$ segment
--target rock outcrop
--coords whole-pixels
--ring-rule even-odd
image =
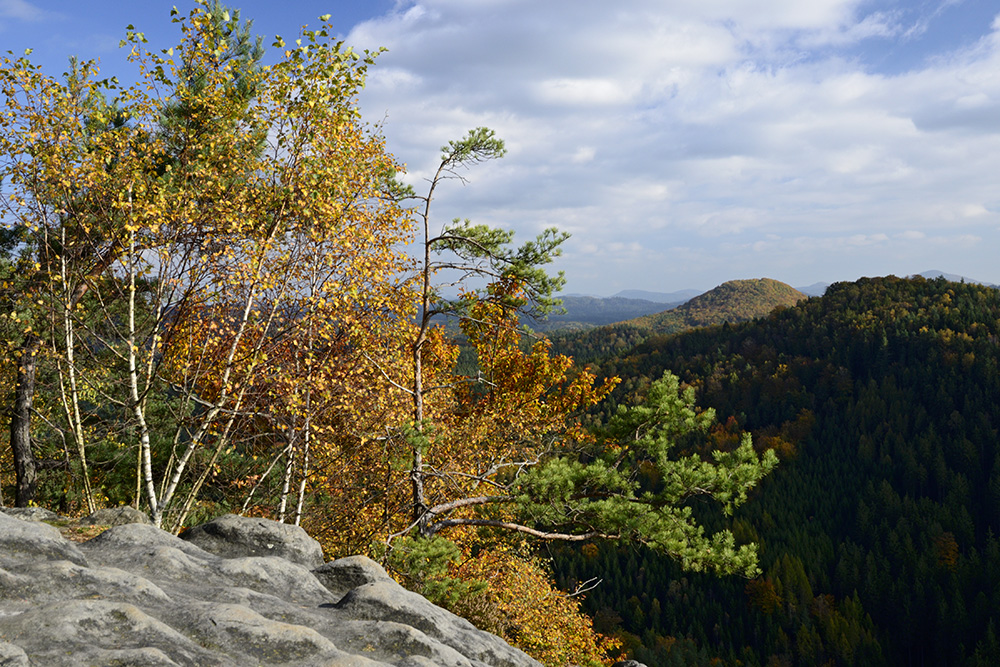
[[[228,514],[219,517],[207,523],[190,529],[181,534],[181,538],[211,553],[226,558],[235,558],[253,556],[276,556],[312,569],[323,565],[323,554],[320,544],[297,526],[256,518],[251,518]]]
[[[500,640],[396,584],[377,563],[358,555],[323,564],[319,545],[300,529],[271,521],[228,516],[191,531],[182,539],[143,523],[120,523],[82,544],[65,540],[58,529],[41,521],[53,520],[51,514],[4,509],[0,511],[0,665],[196,666],[311,665],[333,667],[393,665],[400,667],[534,667],[540,664]],[[108,516],[117,522],[130,520],[128,511]]]

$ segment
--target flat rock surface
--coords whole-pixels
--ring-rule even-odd
[[[16,519],[0,508],[0,665],[32,665],[239,666],[251,665],[349,667],[357,666],[532,667],[541,664],[500,640],[399,586],[374,561],[356,556],[322,564],[304,530],[260,519],[225,518],[224,529],[210,529],[203,549],[197,538],[187,541],[143,523],[122,523],[81,544],[65,540],[57,529],[43,522],[54,517],[35,512]]]
[[[113,526],[134,523],[138,523],[151,525],[151,521],[148,515],[130,506],[124,506],[124,507],[100,509],[79,521],[80,524],[89,525],[100,525]]]
[[[182,533],[181,538],[217,555],[225,557],[258,556],[276,556],[314,569],[324,563],[322,549],[318,542],[297,526],[263,519],[226,514],[202,525],[194,527]]]

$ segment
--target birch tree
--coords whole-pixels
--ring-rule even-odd
[[[312,440],[312,407],[275,399],[288,358],[296,359],[306,383],[304,405],[322,404],[322,397],[357,393],[344,384],[368,358],[382,355],[377,336],[412,307],[397,283],[408,262],[401,250],[411,224],[391,195],[391,175],[400,168],[385,151],[381,136],[361,121],[355,100],[373,56],[356,53],[330,38],[328,28],[304,32],[292,49],[277,39],[280,62],[263,68],[245,54],[244,26],[217,5],[202,4],[185,17],[176,16],[185,37],[174,49],[148,50],[143,34],[131,29],[125,41],[144,78],[127,89],[96,79],[88,64],[78,84],[88,90],[112,90],[125,124],[99,137],[88,136],[87,116],[64,85],[41,74],[26,58],[5,61],[5,176],[12,187],[4,199],[8,227],[41,241],[64,229],[87,235],[86,261],[68,271],[65,283],[50,267],[39,267],[50,284],[72,283],[93,294],[105,323],[82,334],[78,297],[52,309],[64,321],[68,353],[97,347],[115,359],[116,377],[98,387],[103,411],[114,409],[121,431],[133,439],[138,487],[155,522],[178,530],[227,455],[243,461],[245,477],[252,474],[258,451],[249,445],[270,438],[292,456]],[[170,407],[155,425],[149,411],[151,397]],[[310,470],[305,466],[295,483],[301,500]],[[315,368],[319,358],[340,374]],[[69,367],[79,376],[78,353]]]

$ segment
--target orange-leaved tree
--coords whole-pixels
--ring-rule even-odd
[[[413,196],[422,233],[418,238],[420,262],[415,280],[419,314],[409,343],[411,362],[393,385],[409,396],[413,409],[402,432],[409,451],[410,524],[396,535],[413,530],[426,537],[439,531],[445,518],[475,506],[494,503],[504,493],[480,493],[485,490],[502,488],[518,472],[536,463],[559,442],[562,432],[574,432],[571,416],[603,398],[614,387],[614,379],[595,389],[593,377],[584,372],[572,379],[572,364],[567,358],[550,358],[546,342],[540,342],[528,353],[522,352],[519,315],[543,316],[559,303],[554,295],[565,282],[561,273],[550,277],[543,268],[561,253],[560,246],[569,236],[552,228],[518,247],[511,246],[514,233],[457,219],[437,230],[432,228],[431,205],[438,187],[451,178],[464,181],[463,170],[473,165],[502,157],[507,149],[491,129],[480,127],[442,148],[441,160],[425,196]],[[480,363],[474,377],[447,376],[430,382],[425,356],[439,316],[457,319]],[[441,277],[458,276],[461,291],[456,299],[442,293]]]
[[[262,459],[258,475],[268,477],[263,462],[278,453],[285,459],[276,512],[284,519],[290,491],[297,491],[296,521],[310,474],[310,456],[322,452],[323,412],[365,411],[355,388],[364,383],[372,359],[386,354],[382,338],[392,333],[387,323],[406,319],[410,306],[398,278],[410,262],[399,247],[409,236],[410,220],[395,202],[391,177],[398,167],[384,149],[383,140],[360,120],[355,101],[371,57],[358,55],[329,38],[328,28],[304,32],[296,49],[276,45],[285,56],[276,64],[262,69],[237,131],[214,134],[212,120],[223,113],[212,101],[224,106],[231,97],[226,63],[216,66],[214,51],[201,49],[203,30],[213,27],[207,13],[195,13],[186,25],[191,37],[180,46],[183,62],[203,57],[210,59],[195,68],[220,77],[207,90],[183,101],[191,120],[170,132],[194,130],[193,158],[182,174],[185,183],[212,189],[196,200],[168,193],[167,199],[180,213],[167,228],[170,241],[158,266],[175,274],[161,276],[157,283],[182,285],[167,331],[158,334],[164,379],[179,398],[174,441],[185,440],[168,457],[158,490],[147,480],[149,502],[162,512],[174,499],[196,454],[203,458],[171,525],[181,527],[199,490],[224,457],[242,454],[244,459]],[[149,224],[156,224],[157,206],[144,212]],[[186,69],[180,66],[169,79],[182,81]],[[186,266],[173,260],[178,256],[193,258]],[[163,57],[146,55],[158,67]],[[229,160],[219,168],[220,154]]]
[[[681,392],[675,378],[666,377],[652,387],[648,404],[624,410],[600,439],[580,427],[576,417],[610,393],[618,379],[595,384],[595,377],[520,328],[520,316],[541,316],[558,303],[553,296],[563,283],[562,275],[549,276],[543,268],[556,257],[566,236],[552,229],[519,246],[512,245],[513,233],[458,219],[433,230],[429,206],[439,186],[450,177],[464,180],[463,168],[504,155],[504,145],[489,129],[479,128],[445,146],[426,195],[417,198],[419,264],[414,283],[419,310],[408,341],[409,363],[381,369],[387,387],[410,401],[411,413],[385,435],[383,448],[392,463],[384,467],[385,504],[381,507],[390,561],[404,580],[444,604],[457,605],[448,587],[471,596],[483,582],[498,597],[497,580],[468,580],[472,572],[484,573],[468,563],[500,550],[510,556],[510,535],[575,543],[599,539],[647,544],[679,560],[688,569],[751,574],[757,569],[754,545],[737,546],[728,530],[707,537],[685,501],[693,495],[713,495],[729,513],[775,464],[773,452],[759,457],[746,436],[732,451],[714,451],[702,456],[683,456],[689,440],[706,434],[715,414],[695,409],[691,391]],[[475,358],[474,367],[458,373],[446,339],[438,317],[457,319],[463,340]],[[508,638],[527,647],[527,637],[544,637],[544,629],[528,613]],[[591,650],[564,659],[583,663],[599,659]],[[510,563],[515,571],[531,564],[515,557]],[[449,540],[460,534],[466,547],[459,549]],[[542,579],[535,578],[535,591],[544,597]],[[457,282],[457,296],[443,293]],[[548,649],[537,643],[533,649],[540,654]],[[591,635],[590,647],[601,643]]]
[[[218,505],[237,508],[252,493],[262,499],[262,487],[245,484],[247,479],[268,480],[275,453],[284,461],[276,492],[266,498],[284,516],[291,492],[301,502],[310,473],[309,453],[323,424],[313,416],[332,411],[364,413],[365,393],[355,389],[375,372],[371,362],[387,355],[395,321],[405,321],[413,308],[399,282],[410,261],[399,249],[410,236],[411,222],[394,197],[393,175],[398,168],[377,132],[361,121],[355,101],[373,56],[355,53],[329,37],[328,27],[304,32],[294,49],[275,41],[281,57],[275,65],[261,66],[259,50],[234,12],[203,1],[186,17],[177,17],[185,36],[176,48],[150,52],[141,33],[131,30],[126,41],[143,79],[127,89],[95,79],[96,67],[87,63],[69,84],[45,77],[26,58],[4,61],[4,166],[6,227],[23,239],[21,260],[36,271],[38,289],[59,297],[34,301],[53,343],[34,342],[39,324],[26,321],[20,357],[34,360],[44,346],[70,380],[62,394],[88,398],[68,400],[66,427],[52,422],[56,434],[94,425],[119,448],[112,460],[118,473],[100,493],[121,500],[133,478],[130,501],[147,505],[156,523],[179,530],[207,488]],[[24,418],[16,424],[34,439],[14,440],[38,448],[47,434]],[[92,90],[116,95],[112,103],[95,104]],[[79,459],[85,459],[88,431],[79,429]],[[107,128],[112,108],[121,121]]]
[[[427,539],[459,526],[499,529],[546,540],[580,542],[595,538],[646,542],[674,556],[693,569],[753,572],[757,562],[753,547],[735,549],[727,532],[708,539],[684,502],[692,494],[714,495],[728,511],[746,499],[747,493],[775,464],[773,452],[759,457],[746,436],[731,452],[712,451],[704,456],[684,457],[682,443],[709,429],[715,413],[694,409],[692,391],[681,392],[675,378],[669,376],[652,386],[648,404],[623,411],[612,424],[611,435],[597,440],[579,427],[574,417],[606,396],[618,381],[615,377],[596,387],[594,376],[560,355],[551,355],[546,340],[526,341],[518,316],[541,316],[557,304],[554,294],[563,284],[562,273],[550,277],[543,268],[557,256],[567,236],[551,229],[515,248],[512,233],[459,219],[434,231],[429,210],[438,186],[450,178],[464,179],[463,170],[472,165],[504,156],[504,143],[488,128],[478,128],[443,147],[441,159],[426,195],[418,198],[417,216],[422,232],[416,290],[420,308],[410,344],[411,362],[396,379],[386,372],[386,379],[412,402],[412,413],[400,430],[409,460],[410,520],[389,539],[411,534]],[[430,381],[425,354],[438,315],[455,318],[476,357],[476,370],[466,374],[440,372]],[[673,480],[663,489],[644,487],[642,467],[656,467],[661,479]],[[463,288],[455,298],[446,298],[438,282],[457,275]]]

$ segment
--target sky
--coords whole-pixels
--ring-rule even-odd
[[[566,292],[606,296],[628,288],[653,291],[706,290],[728,280],[767,277],[798,286],[892,274],[903,276],[934,269],[1000,284],[1000,2],[996,0],[614,0],[287,0],[233,0],[269,45],[274,35],[293,37],[304,23],[316,28],[327,13],[340,37],[357,49],[389,49],[378,57],[359,104],[366,121],[381,125],[389,150],[407,165],[407,180],[420,191],[439,162],[441,146],[478,126],[490,127],[507,142],[505,158],[475,168],[437,190],[432,216],[438,226],[458,217],[515,230],[523,241],[552,226],[573,234],[552,269],[566,272]],[[185,14],[192,5],[174,0],[0,0],[0,51],[33,49],[32,59],[54,74],[65,70],[68,55],[101,59],[104,74],[129,75],[119,43],[129,23],[144,32],[152,45],[168,48],[180,39],[168,13],[174,4]]]

